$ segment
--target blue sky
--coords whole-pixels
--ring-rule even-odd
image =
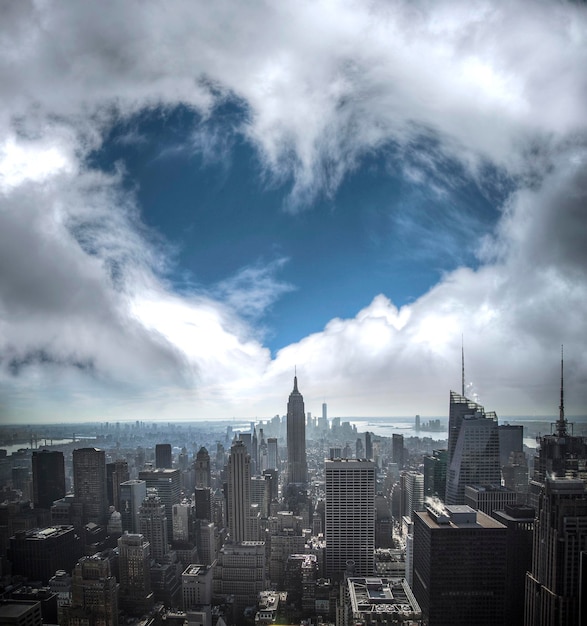
[[[82,419],[213,419],[266,417],[284,412],[295,366],[308,411],[318,412],[324,399],[337,416],[445,415],[449,389],[459,389],[462,337],[467,354],[467,393],[501,415],[557,415],[560,346],[565,343],[567,411],[571,414],[587,414],[586,252],[587,158],[585,115],[587,87],[587,8],[572,2],[377,2],[350,1],[262,3],[170,1],[164,5],[128,0],[95,6],[16,3],[7,8],[0,27],[2,94],[0,113],[0,418],[7,422],[78,421]]]

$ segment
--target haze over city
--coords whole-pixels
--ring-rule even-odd
[[[446,416],[449,389],[461,390],[461,346],[465,343],[466,393],[500,415],[556,416],[559,402],[560,346],[565,345],[565,404],[568,417],[587,414],[586,252],[587,144],[587,7],[573,2],[353,2],[207,3],[174,0],[164,3],[7,3],[0,21],[2,91],[0,113],[0,421],[18,423],[111,420],[264,418],[281,413],[296,370],[308,410],[317,412],[326,400],[331,416]]]

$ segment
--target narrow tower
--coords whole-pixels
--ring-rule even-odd
[[[294,376],[294,387],[289,397],[287,408],[287,447],[288,469],[288,484],[307,484],[307,479],[306,441],[305,432],[305,411],[303,397],[298,389],[297,382],[297,376]]]

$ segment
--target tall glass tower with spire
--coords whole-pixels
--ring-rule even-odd
[[[287,408],[287,448],[288,470],[288,484],[294,484],[305,485],[308,479],[306,451],[305,412],[303,397],[298,389],[297,382],[297,376],[294,376],[294,387],[289,397]]]

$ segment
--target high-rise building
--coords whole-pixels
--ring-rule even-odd
[[[294,387],[289,397],[287,408],[287,448],[288,470],[288,484],[293,484],[306,485],[308,478],[306,452],[305,419],[305,413],[303,397],[298,389],[297,382],[297,376],[294,376]]]
[[[494,511],[493,517],[505,526],[507,539],[506,552],[507,563],[506,570],[505,626],[520,626],[524,625],[525,590],[526,572],[531,571],[532,559],[533,535],[535,515],[534,509],[525,505],[506,505],[503,509]]]
[[[373,460],[373,449],[372,436],[371,432],[367,431],[366,433],[365,431],[365,458],[368,460]]]
[[[506,560],[506,528],[494,519],[465,505],[443,506],[427,506],[427,511],[414,512],[413,549],[413,591],[422,610],[425,623],[429,626],[493,626],[504,623]]]
[[[43,619],[41,607],[41,602],[29,600],[13,600],[2,599],[0,602],[0,623],[4,626],[43,626]]]
[[[268,456],[267,469],[278,469],[279,460],[277,438],[271,437],[267,439],[267,452]]]
[[[142,534],[150,544],[151,554],[152,558],[158,560],[162,560],[168,552],[168,519],[166,513],[165,507],[155,490],[148,488],[147,496],[141,505],[139,513],[140,534]]]
[[[401,513],[402,517],[406,516],[413,521],[413,511],[422,511],[424,508],[424,475],[420,472],[411,470],[402,472],[400,480],[402,491],[402,502]]]
[[[155,449],[155,458],[156,468],[167,469],[172,469],[172,448],[171,444],[165,443],[160,444],[156,444]]]
[[[143,480],[129,480],[120,484],[120,509],[122,526],[122,530],[131,533],[138,533],[140,528],[139,521],[139,515],[140,507],[147,494],[146,482]]]
[[[214,569],[213,580],[213,590],[214,596],[231,596],[233,600],[234,619],[239,620],[242,616],[245,608],[254,604],[259,593],[266,588],[266,564],[265,543],[260,541],[247,541],[242,543],[229,543],[224,545],[219,552],[217,564]]]
[[[559,418],[555,425],[554,433],[540,438],[534,465],[534,475],[530,485],[531,504],[536,505],[537,516],[535,521],[532,566],[526,580],[525,626],[551,626],[563,624],[567,626],[579,626],[584,624],[587,617],[587,593],[585,583],[587,579],[587,560],[585,556],[587,545],[587,437],[574,436],[564,413],[563,363],[561,358],[561,382]]]
[[[497,510],[502,510],[507,506],[512,506],[518,504],[518,495],[505,487],[498,484],[499,485],[466,485],[465,492],[464,504],[469,506],[475,510],[481,511],[493,517],[493,512]]]
[[[56,451],[43,450],[41,451],[33,451],[32,456],[33,498],[34,506],[38,508],[50,509],[54,501],[65,497],[65,479],[64,456],[62,452]]]
[[[247,541],[251,539],[250,517],[251,513],[251,478],[250,457],[243,441],[239,439],[234,441],[231,447],[227,469],[228,485],[227,503],[228,507],[228,525],[232,541],[237,542]]]
[[[213,577],[213,568],[207,565],[197,564],[190,564],[182,574],[181,578],[182,590],[183,610],[188,611],[195,609],[203,605],[209,605],[212,601]]]
[[[523,425],[500,424],[498,427],[498,431],[500,452],[500,465],[502,466],[508,463],[510,456],[512,452],[517,453],[523,452]]]
[[[447,449],[440,449],[438,450],[433,450],[432,455],[424,456],[424,493],[425,497],[434,496],[444,500],[446,489],[447,457]]]
[[[448,454],[447,484],[445,500],[447,504],[456,505],[464,503],[465,486],[469,484],[501,484],[501,475],[499,453],[499,441],[497,415],[493,412],[486,412],[482,406],[469,400],[463,396],[451,391],[450,397]]]
[[[74,569],[72,579],[72,603],[70,608],[64,611],[65,617],[64,626],[77,626],[83,624],[106,626],[118,626],[118,584],[111,571],[109,559],[99,554],[92,556],[87,556],[80,559]]]
[[[57,570],[71,570],[76,562],[83,552],[81,542],[73,526],[55,526],[39,529],[17,532],[9,541],[8,557],[12,565],[12,574],[20,575],[34,581],[41,581],[46,584]]]
[[[119,561],[119,603],[121,608],[131,615],[143,615],[153,606],[153,594],[151,588],[150,572],[149,568],[150,562],[150,544],[142,534],[130,534],[126,533],[118,539]]]
[[[179,503],[181,494],[181,481],[179,469],[170,469],[156,468],[158,469],[143,470],[139,472],[139,480],[145,480],[147,489],[156,489],[157,493],[165,507],[166,515],[168,520],[172,520],[172,508],[173,504]],[[172,541],[172,527],[169,523],[168,532],[168,540]]]
[[[375,522],[375,465],[372,461],[353,459],[325,460],[325,527],[326,549],[326,575],[333,578],[341,578],[351,560],[354,564],[355,575],[370,576],[374,572]]]
[[[404,438],[402,434],[394,433],[392,435],[392,456],[393,462],[397,464],[398,470],[401,471],[404,467],[405,461],[405,457]]]
[[[211,478],[210,455],[205,447],[201,447],[196,456],[196,459],[194,463],[195,477],[195,488],[207,488],[211,487]]]
[[[189,542],[192,534],[190,531],[192,525],[192,521],[194,517],[194,507],[190,501],[185,501],[173,505],[172,510],[172,530],[174,542]]]
[[[98,524],[106,524],[108,509],[105,451],[94,448],[81,448],[73,451],[73,468],[74,492],[76,501],[83,504],[83,520],[85,524],[92,522]]]
[[[106,464],[107,486],[107,492],[108,502],[110,506],[114,506],[118,512],[120,509],[120,487],[121,483],[128,481],[130,477],[127,460],[119,459],[114,462]]]

